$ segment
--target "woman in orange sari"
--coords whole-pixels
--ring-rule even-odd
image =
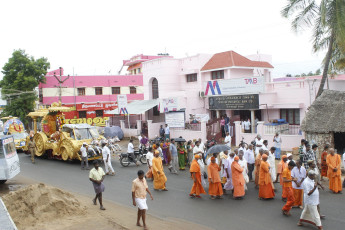
[[[323,153],[321,155],[321,181],[323,181],[323,177],[327,177],[327,173],[328,169],[327,163],[326,161],[328,153],[329,145],[325,145]]]

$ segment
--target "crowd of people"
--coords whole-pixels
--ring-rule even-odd
[[[189,170],[193,183],[189,196],[193,198],[201,198],[203,194],[208,194],[211,200],[222,199],[224,194],[229,193],[236,201],[244,198],[248,188],[247,184],[253,182],[258,190],[258,199],[263,200],[276,198],[277,186],[276,182],[280,184],[282,193],[280,198],[286,203],[282,208],[282,215],[291,216],[290,210],[294,207],[303,209],[298,225],[305,223],[312,223],[322,230],[321,219],[325,217],[320,214],[319,195],[319,188],[324,189],[321,181],[327,177],[329,181],[329,190],[338,195],[342,191],[341,174],[341,157],[326,144],[318,162],[317,151],[318,147],[315,143],[312,147],[307,141],[301,140],[298,159],[294,159],[291,153],[281,154],[281,139],[277,133],[273,140],[273,146],[269,147],[267,140],[263,140],[259,134],[251,144],[242,143],[236,148],[231,148],[231,137],[227,131],[223,144],[228,148],[221,151],[208,154],[206,146],[201,139],[193,141],[186,141],[182,138],[170,139],[165,136],[151,145],[148,139],[142,134],[139,144],[148,147],[148,151],[146,155],[148,170],[145,174],[141,171],[138,172],[138,178],[133,184],[133,202],[138,208],[138,226],[140,217],[144,220],[146,214],[141,211],[147,209],[145,194],[148,189],[145,179],[152,179],[154,190],[168,191],[166,184],[167,180],[164,170],[165,165],[172,174],[178,174],[178,170]],[[96,178],[102,180],[104,172],[96,177],[90,171],[90,178]],[[93,181],[95,190],[101,191],[102,187]],[[111,168],[105,161],[106,171]],[[101,196],[96,197],[94,201],[98,198],[101,205]],[[141,193],[136,192],[135,188],[141,189]],[[139,193],[142,200],[137,200]],[[134,148],[131,141],[129,147]],[[280,161],[276,168],[276,160]],[[205,187],[209,187],[206,193]]]

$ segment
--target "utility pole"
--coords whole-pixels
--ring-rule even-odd
[[[56,75],[54,71],[54,75],[53,75],[58,82],[59,84],[59,86],[55,86],[59,88],[59,102],[62,102],[62,87],[63,89],[62,84],[68,79],[69,79],[70,76],[68,74],[67,79],[66,77],[63,81],[62,79],[62,75],[61,71],[62,67],[59,67],[59,70],[60,74],[59,79]]]

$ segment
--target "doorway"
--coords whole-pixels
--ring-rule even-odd
[[[337,151],[337,153],[342,155],[345,151],[345,133],[343,132],[335,132],[334,135],[334,146]]]

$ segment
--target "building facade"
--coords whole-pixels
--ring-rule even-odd
[[[129,60],[124,60],[122,65],[127,67],[126,75],[103,75],[81,76],[73,76],[65,75],[63,68],[51,71],[46,74],[46,83],[39,85],[39,92],[40,104],[48,106],[54,102],[58,102],[61,94],[61,102],[63,106],[71,107],[71,112],[65,112],[66,123],[87,123],[91,125],[101,126],[105,126],[110,117],[115,117],[108,112],[117,108],[117,95],[126,95],[128,102],[144,99],[143,86],[143,77],[141,69],[142,62],[163,57],[161,56],[149,56],[140,54],[133,57]],[[60,86],[59,81],[63,81]]]

